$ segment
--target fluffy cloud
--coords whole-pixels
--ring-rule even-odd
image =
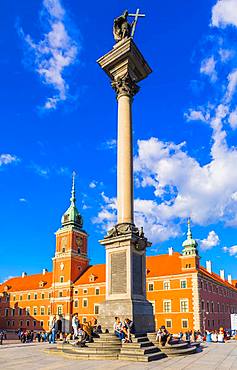
[[[219,245],[220,241],[219,237],[214,230],[210,231],[207,237],[199,242],[200,244],[201,249],[206,250],[212,249],[214,247],[218,245]]]
[[[237,256],[237,245],[236,245],[229,247],[225,247],[223,248],[224,252],[228,253],[230,256]]]
[[[43,84],[46,84],[55,90],[55,94],[47,99],[44,104],[43,108],[47,110],[56,109],[58,103],[66,100],[69,95],[69,86],[64,77],[64,70],[76,63],[79,47],[77,42],[69,35],[70,29],[66,16],[65,10],[62,6],[60,0],[43,0],[43,8],[41,16],[43,20],[43,27],[48,29],[48,33],[44,34],[42,39],[38,43],[34,41],[30,35],[26,35],[20,27],[18,30],[20,35],[23,39],[29,52],[31,52],[34,58],[33,63],[35,67],[35,71],[39,76]]]
[[[89,185],[90,188],[92,189],[96,188],[97,184],[97,182],[95,181],[91,181]]]
[[[20,161],[18,160],[20,159],[15,156],[10,154],[9,154],[0,154],[0,167],[4,165],[6,165],[16,162]]]
[[[215,82],[217,79],[217,73],[215,68],[216,62],[213,56],[211,56],[211,57],[204,59],[201,64],[200,72],[209,76],[211,81],[211,82]]]
[[[237,27],[237,10],[236,12],[237,6],[237,0],[218,0],[216,4],[214,6],[212,10],[212,25],[218,27],[225,27],[228,25],[232,25]]]

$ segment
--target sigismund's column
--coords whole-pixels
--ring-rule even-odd
[[[152,71],[132,39],[132,27],[127,20],[128,11],[121,16],[115,19],[113,32],[117,42],[111,51],[97,61],[100,66],[110,78],[112,87],[115,91],[118,104],[118,125],[117,148],[117,202],[118,206],[117,215],[117,223],[100,242],[106,249],[106,301],[100,305],[99,321],[103,329],[107,328],[112,331],[115,315],[122,320],[128,317],[134,321],[137,332],[154,331],[154,318],[152,304],[146,300],[146,247],[150,245],[144,235],[142,227],[140,231],[134,224],[133,197],[133,156],[132,133],[132,102],[134,97],[139,90],[137,83],[147,77]]]

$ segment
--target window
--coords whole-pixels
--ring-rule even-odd
[[[43,292],[41,295],[42,300],[43,299],[45,299],[45,294]]]
[[[9,313],[9,311],[7,307],[5,310],[5,316],[7,317]]]
[[[87,320],[87,318],[85,317],[84,318],[83,316],[82,321],[84,324]]]
[[[16,301],[16,296],[14,294],[13,299],[13,301]]]
[[[36,327],[36,320],[33,320],[33,326]]]
[[[100,289],[99,288],[95,288],[95,295],[99,295],[100,293]]]
[[[78,308],[78,300],[77,298],[74,302],[74,307],[77,308]]]
[[[165,320],[166,324],[166,328],[172,328],[172,320],[171,319],[167,319]]]
[[[97,315],[99,314],[99,306],[100,305],[96,304],[94,306],[94,314]]]
[[[33,310],[33,315],[37,315],[37,307],[34,307]]]
[[[203,300],[201,303],[202,312],[203,311],[205,310],[205,305]]]
[[[88,293],[88,289],[83,289],[83,294],[87,294]]]
[[[63,283],[64,281],[64,276],[60,276],[60,283]]]
[[[163,286],[164,290],[169,290],[170,288],[170,281],[164,281]]]
[[[188,312],[189,308],[189,306],[188,308],[189,304],[188,299],[181,299],[180,302],[180,312]]]
[[[187,329],[188,327],[188,320],[186,319],[182,319],[182,328]]]
[[[19,321],[20,329],[23,325],[23,320],[21,320]]]
[[[8,294],[6,297],[6,302],[9,302],[10,300],[10,296]]]
[[[208,301],[206,305],[207,307],[207,312],[211,311],[210,310],[210,306]]]
[[[22,301],[22,295],[20,295],[19,298],[20,301]]]
[[[12,316],[15,316],[15,309],[12,309]]]
[[[34,293],[34,299],[37,300],[37,295],[38,294]]]
[[[60,290],[59,295],[60,298],[63,297],[63,292],[61,291]]]
[[[26,307],[26,315],[29,316],[30,314],[30,307]]]
[[[51,291],[49,294],[49,298],[51,298]]]
[[[170,300],[166,300],[164,301],[163,302],[163,308],[164,312],[171,312],[171,301]]]
[[[15,326],[15,321],[13,319],[12,324],[12,326]]]
[[[48,307],[48,315],[52,314],[51,313],[51,309],[49,305]]]
[[[211,311],[213,314],[214,310],[214,302],[211,302]]]
[[[40,315],[45,315],[45,307],[43,306],[41,306],[40,311]]]
[[[83,300],[83,307],[88,307],[88,300],[89,299],[85,298]]]
[[[78,254],[82,253],[81,252],[81,248],[79,246],[78,248]]]
[[[181,280],[180,285],[181,289],[183,289],[187,288],[187,281],[185,280]]]
[[[75,290],[74,294],[77,295],[78,294],[78,290]]]
[[[27,300],[30,300],[31,298],[30,294],[27,295]]]
[[[218,302],[217,307],[217,311],[219,314],[220,310],[220,304]]]
[[[30,323],[28,319],[26,322],[26,325],[28,328]]]
[[[40,321],[40,326],[43,327],[44,323],[43,321]]]
[[[57,307],[57,311],[58,315],[62,315],[63,313],[63,309],[62,305],[60,305]]]
[[[65,247],[62,247],[62,253],[65,253],[66,250]]]
[[[18,315],[21,316],[22,314],[22,308],[18,308]]]
[[[153,283],[149,283],[148,286],[148,291],[154,291],[154,283],[152,282]]]
[[[10,321],[8,319],[7,324],[9,327],[10,325]]]
[[[203,289],[203,281],[201,281],[201,289]]]

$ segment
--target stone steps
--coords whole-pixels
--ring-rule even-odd
[[[161,351],[167,355],[168,356],[177,356],[188,355],[196,353],[196,347],[191,346],[191,347],[186,348],[182,349],[177,349],[169,350],[168,351],[166,347],[163,347]]]
[[[131,346],[131,348],[128,344],[128,346],[122,346],[120,353],[123,354],[145,354],[156,353],[160,352],[157,347],[156,347],[150,343],[150,345],[149,347],[135,348]]]
[[[116,351],[116,353],[102,353],[104,354],[98,353],[88,353],[78,352],[74,350],[69,349],[65,349],[62,353],[63,356],[66,357],[73,359],[78,359],[83,360],[81,359],[90,360],[117,360],[119,355]],[[80,348],[83,349],[85,348]]]
[[[144,354],[140,355],[136,354],[121,354],[117,357],[121,360],[139,362],[149,362],[153,361],[158,360],[165,357],[165,354],[161,352],[156,352],[158,353]]]
[[[103,355],[108,353],[113,354],[120,353],[120,347],[116,348],[111,348],[110,346],[108,347],[96,347],[98,348],[90,347],[75,347],[74,350],[77,353],[94,354],[99,354]]]
[[[148,347],[152,344],[151,343],[150,341],[145,341],[147,342],[142,342],[138,343],[140,342],[124,343],[122,344],[122,348],[127,346],[129,344],[130,347],[135,349],[138,348]]]

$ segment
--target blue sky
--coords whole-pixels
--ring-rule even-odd
[[[1,206],[0,219],[0,281],[25,271],[35,274],[45,267],[50,269],[55,247],[55,232],[60,226],[60,220],[69,203],[72,171],[77,172],[77,205],[83,216],[85,228],[89,235],[89,255],[92,263],[104,263],[104,249],[98,242],[103,236],[107,227],[116,221],[116,99],[106,76],[95,61],[111,49],[113,44],[112,29],[113,19],[127,8],[133,13],[137,7],[137,1],[124,1],[76,2],[71,0],[15,1],[1,2],[0,43],[0,202]],[[147,16],[139,22],[134,39],[154,71],[141,85],[141,89],[133,103],[135,174],[135,213],[137,225],[142,225],[153,244],[148,254],[165,253],[169,245],[180,251],[185,235],[187,217],[192,216],[194,238],[198,239],[202,265],[208,259],[213,259],[215,271],[224,268],[236,278],[237,248],[236,236],[237,212],[236,130],[237,126],[237,56],[236,52],[237,32],[236,0],[221,0],[183,1],[140,0],[139,7]]]

